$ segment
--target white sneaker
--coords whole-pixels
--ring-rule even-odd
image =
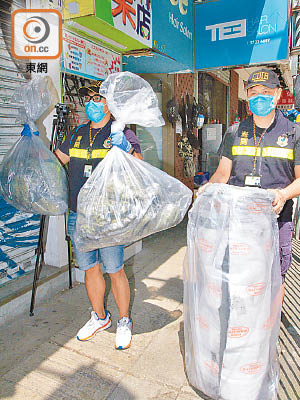
[[[132,334],[131,332],[132,328],[132,323],[129,317],[123,317],[123,318],[119,320],[117,324],[116,337],[116,341],[115,348],[119,350],[121,350],[129,348],[131,344]]]
[[[97,314],[96,312],[92,311],[91,314],[91,319],[78,331],[77,335],[77,339],[81,341],[86,341],[92,338],[96,333],[106,329],[110,327],[111,325],[110,313],[109,312],[105,310],[105,317],[104,319],[100,319]]]

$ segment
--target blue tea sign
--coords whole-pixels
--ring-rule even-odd
[[[266,63],[286,59],[288,54],[288,0],[240,0],[237,7],[237,0],[218,0],[195,5],[195,70],[225,66],[245,65],[259,63]]]

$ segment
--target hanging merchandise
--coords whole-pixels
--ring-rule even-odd
[[[36,77],[16,90],[12,98],[13,102],[23,105],[19,110],[19,115],[16,123],[24,124],[24,128],[21,133],[21,137],[4,157],[0,166],[0,190],[1,194],[6,201],[18,209],[28,213],[48,215],[57,215],[64,214],[67,209],[68,203],[68,192],[67,179],[65,171],[53,153],[49,151],[42,141],[38,138],[38,132],[34,122],[48,109],[51,103],[51,99],[48,88],[47,78],[40,78]]]
[[[197,139],[193,134],[191,129],[192,123],[192,108],[189,101],[189,96],[187,93],[186,98],[186,103],[183,95],[182,99],[182,103],[179,112],[182,122],[182,126],[183,136],[187,135],[181,139],[178,143],[178,148],[179,156],[184,158],[184,166],[183,164],[184,175],[187,177],[193,177],[195,174],[195,167],[193,159],[193,147],[199,150],[199,143]]]
[[[175,128],[175,132],[181,136],[183,135],[182,122],[181,116],[179,115],[178,114],[178,118],[176,122]]]
[[[204,120],[205,118],[203,114],[204,110],[203,111],[203,106],[197,104],[195,97],[194,97],[193,101],[192,110],[192,128],[195,129],[201,129],[204,123]]]
[[[194,135],[192,130],[188,130],[187,133],[187,137],[191,146],[195,149],[199,150],[200,149],[200,145],[198,140],[195,135]]]
[[[179,114],[181,118],[182,122],[182,127],[183,135],[186,135],[187,124],[187,120],[186,105],[184,99],[184,95],[182,98],[181,106],[179,108]]]
[[[193,112],[192,105],[190,102],[189,95],[190,94],[186,93],[186,99],[185,106],[186,112],[187,128],[188,130],[192,130],[194,128],[193,125]]]
[[[193,111],[194,107],[190,102],[189,95],[187,92],[186,97],[185,108],[186,122],[187,130],[186,134],[188,138],[189,142],[193,148],[198,149],[200,148],[200,145],[198,139],[194,136],[193,131],[194,128],[196,128],[196,122],[195,124],[196,119],[193,114]],[[195,98],[194,101],[195,103]]]
[[[121,244],[129,244],[153,233],[167,229],[176,225],[181,222],[187,211],[192,199],[192,192],[181,182],[155,167],[130,155],[114,146],[106,157],[97,167],[80,191],[78,198],[76,233],[75,239],[77,247],[82,251],[90,251],[94,249]]]
[[[189,178],[193,178],[195,176],[196,170],[193,158],[185,158],[184,161],[184,175]]]
[[[185,177],[194,177],[195,173],[195,165],[193,159],[193,149],[188,138],[189,137],[182,137],[177,146],[178,146],[178,150],[179,156],[184,158],[183,168],[184,172]]]
[[[172,99],[168,101],[167,106],[167,113],[166,111],[168,121],[174,126],[174,122],[175,124],[178,120],[179,114],[179,106],[178,104],[173,97]]]
[[[205,116],[202,114],[198,114],[197,121],[196,129],[197,127],[197,129],[201,129],[203,127],[205,119]]]
[[[282,298],[280,264],[278,248],[278,222],[272,206],[274,196],[266,190],[255,188],[243,188],[222,184],[212,184],[198,197],[189,213],[187,236],[187,255],[184,273],[184,317],[186,368],[190,383],[214,400],[272,400],[276,399],[279,377],[279,364],[276,346],[279,334]]]
[[[192,158],[193,156],[193,149],[187,137],[183,137],[178,143],[177,145],[178,147],[178,152],[180,157],[187,158]]]

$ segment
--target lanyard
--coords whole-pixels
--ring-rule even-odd
[[[96,137],[98,134],[102,129],[102,127],[97,131],[93,137],[92,139],[91,131],[92,127],[91,129],[91,125],[90,123],[89,132],[89,145],[87,159],[90,159],[92,154],[92,147]]]
[[[256,168],[257,156],[257,152],[262,140],[264,135],[265,135],[267,129],[264,130],[261,135],[257,144],[256,137],[256,126],[253,117],[253,133],[255,148],[255,153],[253,161],[253,176],[256,172]]]

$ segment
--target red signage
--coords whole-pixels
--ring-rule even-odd
[[[278,105],[286,105],[284,106],[291,105],[291,107],[294,103],[294,95],[288,90],[282,90],[282,94],[278,102]]]

